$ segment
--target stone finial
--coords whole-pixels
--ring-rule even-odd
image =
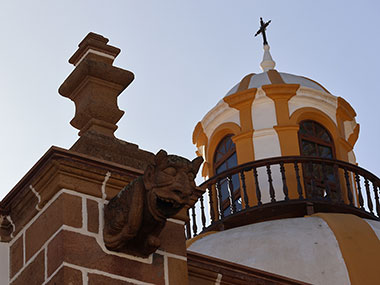
[[[269,70],[274,69],[275,67],[275,62],[272,58],[269,49],[270,51],[270,48],[268,44],[266,44],[263,46],[264,52],[263,59],[260,65],[263,71],[266,72]]]
[[[134,75],[132,72],[115,67],[112,64],[117,55],[120,53],[120,49],[106,44],[109,40],[100,35],[90,32],[82,41],[78,46],[78,49],[68,61],[76,67],[73,71],[63,83],[59,89],[59,93],[63,96],[69,98],[75,103],[76,109],[74,118],[70,121],[71,125],[78,129],[80,136],[89,131],[112,137],[117,128],[116,124],[125,113],[117,107],[117,98],[120,94],[134,79]]]

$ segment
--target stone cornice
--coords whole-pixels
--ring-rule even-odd
[[[243,139],[252,139],[254,131],[255,130],[250,130],[252,131],[247,131],[239,134],[232,137],[233,142],[235,143],[240,140]]]
[[[337,118],[338,117],[339,117],[344,121],[348,120],[349,121],[354,120],[355,116],[356,118],[356,113],[349,103],[341,97],[338,97]]]
[[[250,106],[254,100],[257,89],[258,88],[252,88],[250,89],[235,93],[224,98],[223,99],[229,106],[235,108],[239,110],[245,106]]]
[[[39,212],[38,211],[61,189],[68,189],[83,194],[92,196],[101,199],[103,194],[102,189],[106,176],[109,175],[106,185],[104,188],[107,200],[111,198],[115,195],[126,185],[135,178],[143,174],[141,170],[106,161],[56,147],[51,147],[0,203],[3,216],[8,216],[15,226],[14,235]]]
[[[118,86],[118,92],[120,93],[132,82],[134,78],[134,74],[132,72],[110,65],[100,62],[89,59],[85,59],[77,66],[61,86],[59,89],[60,94],[65,97],[70,97],[76,90],[80,83],[88,77],[95,78],[111,83],[115,84],[115,87]]]
[[[284,99],[288,100],[292,97],[296,95],[296,91],[299,89],[300,85],[298,84],[271,84],[269,85],[263,85],[262,88],[265,92],[267,96],[274,100],[277,99]]]
[[[299,128],[299,125],[283,125],[281,126],[276,126],[272,127],[278,132],[287,131],[293,131],[298,132]]]
[[[208,139],[203,129],[202,123],[200,122],[199,121],[194,129],[192,139],[193,144],[196,144],[197,147],[204,145],[206,145],[208,141]]]
[[[8,241],[11,239],[9,235],[14,236],[62,189],[73,191],[81,195],[87,195],[99,199],[110,199],[119,193],[119,191],[135,178],[142,175],[144,171],[135,168],[96,158],[83,154],[53,146],[43,155],[40,159],[0,203],[1,210],[1,217],[7,217],[0,220],[0,237],[2,241]],[[204,190],[197,188],[193,195],[189,204],[186,208],[192,207],[199,196],[203,194]],[[186,209],[184,209],[174,217],[176,219],[186,221],[187,219]],[[13,223],[14,229],[9,225],[10,220]]]

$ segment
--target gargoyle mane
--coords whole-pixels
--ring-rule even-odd
[[[116,196],[110,200],[104,211],[104,216],[105,224],[103,234],[105,243],[108,249],[130,253],[142,256],[146,256],[155,251],[160,246],[160,241],[158,237],[164,226],[167,218],[171,217],[179,212],[185,205],[189,203],[189,199],[195,188],[195,184],[194,179],[203,160],[200,156],[191,161],[185,158],[174,155],[168,155],[164,150],[160,150],[155,157],[154,163],[147,166],[144,175],[134,180],[128,185]]]

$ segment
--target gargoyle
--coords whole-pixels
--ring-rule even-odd
[[[104,226],[103,235],[106,247],[111,250],[118,251],[145,257],[154,252],[160,245],[160,241],[158,237],[165,225],[166,219],[178,213],[188,202],[195,188],[195,184],[194,180],[200,166],[203,161],[203,157],[198,157],[191,161],[181,157],[173,155],[168,155],[164,150],[160,150],[155,157],[154,164],[148,165],[143,175],[135,179],[122,190],[107,204],[104,210]]]

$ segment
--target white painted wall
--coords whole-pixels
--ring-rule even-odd
[[[267,128],[269,129],[264,129],[254,132],[253,137],[254,148],[255,156],[255,160],[281,156],[281,150],[279,141],[277,133],[273,128]],[[267,171],[265,167],[261,167],[257,169],[258,173],[259,186],[261,190],[262,199],[262,203],[267,203],[271,201],[270,197],[269,188],[269,184],[268,180]],[[274,190],[275,188],[275,195],[277,200],[284,200],[284,195],[282,189],[282,181],[281,177],[280,168],[277,164],[271,167]]]
[[[259,130],[254,132],[253,137],[254,148],[255,158],[257,160],[272,157],[281,156],[281,150],[279,141],[277,133],[273,128],[267,128],[269,129],[265,129]]]
[[[268,76],[266,72],[261,73],[257,74],[252,77],[251,78],[248,88],[259,88],[263,85],[267,85],[271,84],[271,81],[270,81]]]
[[[321,111],[330,117],[332,121],[334,121],[337,125],[336,119],[337,97],[325,92],[315,90],[310,88],[304,87],[300,87],[297,91],[296,95],[291,98],[288,103],[290,116],[297,110],[306,107],[311,107],[317,109]]]
[[[286,84],[299,84],[302,86],[307,87],[313,89],[315,89],[320,91],[325,92],[323,88],[319,85],[311,80],[308,79],[304,77],[282,72],[280,74],[282,78]]]
[[[357,124],[355,120],[351,120],[353,121],[345,121],[343,122],[345,134],[345,139],[348,140],[348,139],[353,132],[354,132],[354,128],[355,128]]]
[[[356,157],[353,151],[351,150],[352,151],[348,152],[348,160],[350,163],[355,165],[356,163]]]
[[[207,137],[209,139],[217,127],[224,123],[230,122],[235,123],[240,126],[239,111],[235,109],[228,106],[229,105],[222,100],[218,102],[218,104],[205,115],[201,122],[202,126]]]
[[[253,127],[255,131],[270,128],[277,125],[275,106],[274,101],[265,95],[264,91],[261,89],[259,89],[256,94],[256,97],[252,105],[252,117]]]
[[[350,284],[348,273],[335,236],[324,220],[318,217],[304,217],[271,221],[249,225],[219,232],[202,238],[192,244],[188,249],[203,254],[281,275],[313,284],[333,285],[338,284]]]
[[[380,222],[372,220],[364,219],[371,227],[377,236],[380,241]]]

